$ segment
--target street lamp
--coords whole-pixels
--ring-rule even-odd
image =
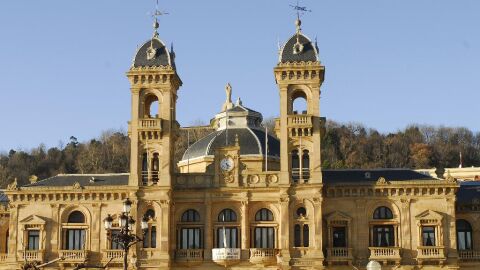
[[[380,263],[376,261],[373,260],[369,262],[366,267],[367,270],[381,270],[382,268]]]
[[[110,240],[119,244],[122,248],[124,252],[123,260],[124,270],[127,270],[128,266],[128,254],[129,248],[139,242],[143,242],[145,236],[148,229],[148,218],[144,216],[141,221],[142,237],[140,237],[134,234],[136,221],[134,219],[130,214],[132,203],[128,198],[123,202],[123,211],[119,218],[120,220],[120,233],[113,235],[111,234],[113,219],[110,214],[105,218],[104,222],[104,226],[110,236]]]

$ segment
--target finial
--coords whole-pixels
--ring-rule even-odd
[[[299,1],[297,0],[297,4],[295,6],[291,5],[290,5],[296,12],[297,18],[295,22],[296,28],[296,43],[293,48],[293,54],[298,54],[302,52],[304,48],[303,44],[301,44],[300,39],[301,29],[301,25],[302,23],[300,19],[301,15],[302,15],[306,12],[312,12],[305,6],[299,6]]]
[[[156,4],[155,11],[152,15],[152,16],[154,19],[153,27],[154,29],[153,37],[158,37],[158,31],[157,31],[159,27],[158,18],[160,16],[170,14],[166,12],[161,12],[159,9],[158,4],[158,0],[156,0]]]

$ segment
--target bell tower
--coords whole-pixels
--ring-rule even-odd
[[[279,52],[279,61],[274,70],[275,78],[280,92],[280,117],[277,121],[276,131],[281,143],[281,175],[280,183],[285,185],[307,183],[322,183],[321,164],[321,158],[320,154],[321,146],[320,134],[323,120],[320,116],[320,110],[319,101],[321,92],[320,88],[323,82],[325,69],[318,59],[318,46],[301,32],[301,21],[297,15],[296,26],[296,32],[284,45]],[[303,101],[305,107],[298,109],[294,105],[299,101]]]
[[[130,173],[129,185],[138,186],[149,186],[153,185],[167,187],[171,186],[171,175],[173,168],[173,145],[177,128],[176,113],[177,92],[182,83],[177,73],[175,63],[175,56],[172,45],[170,52],[159,38],[157,30],[159,26],[157,16],[163,14],[157,10],[155,14],[153,37],[142,45],[137,51],[130,69],[126,74],[131,86],[131,120],[129,124],[129,134],[131,141]]]

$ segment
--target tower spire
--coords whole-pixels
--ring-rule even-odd
[[[303,43],[302,45],[300,41],[301,27],[301,23],[300,17],[307,12],[312,12],[305,6],[301,6],[299,5],[299,1],[297,0],[297,2],[295,6],[294,5],[290,5],[296,12],[297,18],[295,22],[296,28],[296,44],[294,45],[293,52],[295,54],[300,54],[303,50]]]

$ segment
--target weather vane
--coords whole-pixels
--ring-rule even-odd
[[[159,8],[158,0],[156,0],[156,4],[155,11],[154,13],[151,13],[151,15],[154,19],[153,28],[154,28],[154,32],[153,36],[154,38],[158,38],[158,27],[159,29],[158,17],[164,15],[168,15],[169,13],[160,11]],[[155,58],[157,51],[154,47],[153,44],[153,38],[150,43],[150,46],[147,50],[147,60],[151,60],[154,58]]]
[[[296,11],[297,15],[298,20],[299,19],[301,15],[305,14],[307,12],[311,12],[313,11],[306,8],[308,7],[304,6],[300,6],[299,4],[299,1],[297,1],[296,5],[289,5]]]

